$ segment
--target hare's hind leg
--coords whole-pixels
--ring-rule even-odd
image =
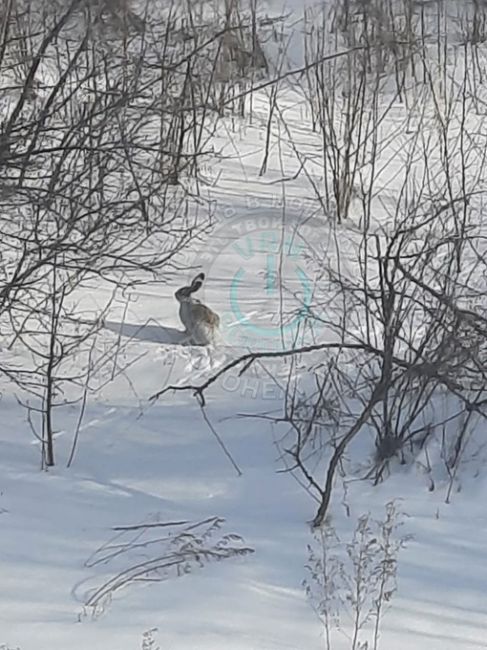
[[[214,331],[212,327],[206,323],[197,322],[194,326],[191,333],[191,337],[193,341],[194,345],[199,345],[204,346],[214,344]]]

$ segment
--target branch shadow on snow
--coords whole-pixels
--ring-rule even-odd
[[[144,324],[132,324],[124,322],[104,321],[104,328],[117,334],[128,338],[140,340],[148,342],[161,343],[177,345],[187,345],[187,335],[184,331],[171,327],[164,326],[159,324],[149,324],[152,322],[156,322],[151,319]]]

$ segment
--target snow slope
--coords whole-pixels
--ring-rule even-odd
[[[215,203],[217,219],[212,235],[185,254],[188,271],[167,284],[145,285],[114,305],[99,345],[111,345],[120,338],[125,371],[89,399],[73,467],[66,469],[74,427],[69,408],[60,416],[56,450],[59,465],[47,472],[39,472],[39,448],[8,384],[2,388],[0,444],[0,646],[25,650],[130,650],[140,647],[143,631],[157,627],[156,640],[162,650],[313,650],[324,647],[320,623],[306,600],[302,586],[311,538],[309,524],[317,505],[284,467],[278,442],[283,430],[268,420],[242,416],[260,413],[279,415],[285,374],[279,364],[269,365],[270,373],[232,374],[209,389],[205,415],[190,392],[168,393],[154,403],[150,395],[168,385],[200,381],[248,349],[280,349],[295,341],[326,340],[326,329],[309,330],[298,314],[303,297],[315,295],[313,259],[308,268],[304,248],[315,250],[345,274],[354,272],[357,218],[341,228],[339,256],[336,249],[337,233],[330,228],[317,242],[306,228],[317,215],[307,179],[293,177],[299,165],[284,135],[272,151],[268,174],[260,177],[266,98],[263,92],[256,100],[254,124],[221,131],[218,142],[229,157],[208,173],[207,198]],[[446,481],[429,493],[426,481],[408,480],[415,467],[400,471],[377,488],[361,481],[348,487],[349,515],[336,498],[331,521],[346,537],[357,516],[370,511],[378,516],[389,499],[398,497],[407,515],[406,530],[413,537],[399,557],[398,593],[384,619],[381,641],[383,650],[477,650],[487,647],[487,547],[486,478],[466,479],[450,504],[445,504]],[[160,521],[198,521],[214,516],[225,518],[223,532],[239,534],[255,552],[248,556],[206,565],[180,577],[173,575],[158,583],[133,585],[119,592],[95,614],[84,606],[91,591],[112,574],[112,565],[85,566],[90,556],[114,535],[113,527]],[[209,277],[201,298],[222,316],[222,338],[214,351],[185,345],[173,292],[190,278],[200,266]],[[288,94],[289,115],[303,148],[312,153],[320,144],[302,125],[302,108],[293,92]],[[87,287],[85,299],[95,307],[103,305],[108,288]],[[271,280],[278,267],[286,282],[285,296],[276,291]],[[275,252],[282,236],[293,252],[283,262]],[[214,436],[217,431],[242,473],[238,474]],[[332,650],[350,648],[346,636]],[[248,318],[245,327],[236,317],[236,309]],[[394,182],[387,176],[387,191],[393,191]],[[148,558],[144,548],[133,559]],[[394,112],[385,128],[394,127]]]

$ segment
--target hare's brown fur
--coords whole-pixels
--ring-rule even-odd
[[[188,335],[193,343],[201,345],[205,345],[214,341],[214,337],[220,323],[220,318],[216,313],[200,301],[192,296],[193,294],[200,289],[205,278],[204,273],[199,273],[193,280],[191,285],[183,287],[176,291],[175,296],[180,304],[179,315]]]

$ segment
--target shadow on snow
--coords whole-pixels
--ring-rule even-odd
[[[184,331],[171,327],[160,325],[151,319],[144,324],[134,324],[109,321],[104,321],[104,327],[109,330],[119,335],[133,339],[150,342],[177,345],[187,345],[187,335]]]

